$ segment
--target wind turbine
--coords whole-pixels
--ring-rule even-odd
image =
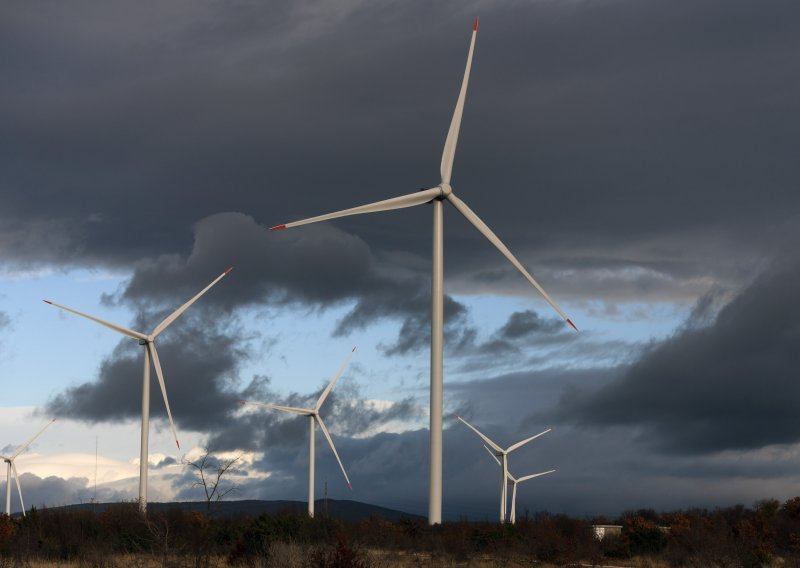
[[[27,449],[56,419],[52,419],[36,434],[20,447],[11,455],[7,457],[0,455],[0,457],[7,465],[6,507],[6,515],[10,516],[11,512],[11,481],[12,473],[16,484],[20,500],[20,504],[23,516],[25,516],[25,508],[19,478],[14,461],[17,457]]]
[[[502,448],[458,415],[457,418],[482,438],[495,452],[495,456],[502,459],[501,467],[502,471],[501,478],[501,493],[500,516],[500,522],[505,524],[506,516],[507,492],[508,464],[507,457],[509,453],[537,438],[551,431],[551,427],[542,432],[516,443],[506,448]]]
[[[510,521],[511,524],[515,524],[516,516],[515,517],[516,505],[516,501],[517,485],[522,482],[555,472],[557,470],[550,470],[517,478],[516,478],[509,472],[507,472],[508,480],[512,482],[513,487],[512,494],[512,499]],[[485,444],[484,447],[494,459],[498,465],[502,467],[501,463],[493,452]]]
[[[442,493],[442,440],[443,418],[443,306],[444,299],[443,268],[443,201],[448,201],[515,266],[567,323],[577,330],[573,323],[495,234],[466,204],[454,194],[450,183],[478,27],[477,17],[473,28],[464,77],[444,147],[440,166],[441,182],[435,187],[369,204],[272,227],[276,230],[353,215],[386,211],[430,203],[433,207],[432,302],[431,335],[430,435],[429,506],[428,520],[430,524],[441,523]]]
[[[323,391],[313,409],[290,407],[266,403],[248,402],[243,402],[239,404],[258,406],[310,417],[309,459],[308,512],[310,517],[314,517],[315,449],[315,423],[318,423],[334,454],[350,489],[352,490],[352,486],[328,430],[319,414],[320,409],[336,382],[344,370],[356,348],[354,347],[336,374]]]
[[[233,268],[229,267],[206,287],[157,325],[149,335],[111,323],[48,300],[43,302],[84,317],[138,341],[144,350],[141,439],[140,458],[139,507],[141,512],[145,512],[147,504],[149,416],[150,400],[150,361],[152,360],[165,404],[169,422],[178,448],[180,447],[168,400],[163,374],[155,343],[157,337],[198,299],[225,276],[231,272]]]

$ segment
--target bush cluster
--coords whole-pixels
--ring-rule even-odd
[[[623,514],[620,518],[586,520],[544,513],[523,517],[514,525],[460,521],[429,527],[423,520],[409,519],[393,522],[378,518],[349,523],[322,516],[313,519],[293,511],[249,517],[213,516],[174,508],[140,514],[134,503],[114,505],[97,512],[66,509],[32,509],[26,517],[12,519],[0,514],[0,557],[4,565],[29,565],[35,562],[73,562],[88,566],[115,566],[108,559],[134,556],[147,559],[148,565],[208,567],[223,564],[234,566],[312,566],[346,568],[363,568],[401,564],[399,559],[413,555],[416,563],[454,565],[477,559],[502,565],[566,565],[584,562],[603,564],[615,559],[647,559],[655,565],[698,567],[800,565],[800,497],[782,503],[772,500],[759,502],[752,509],[741,506],[712,510],[695,509],[666,513],[643,510]],[[621,534],[596,540],[591,524],[621,524]]]

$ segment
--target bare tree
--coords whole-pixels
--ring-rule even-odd
[[[194,469],[196,480],[191,487],[201,487],[204,492],[208,510],[210,511],[213,503],[222,501],[225,496],[238,490],[238,485],[232,482],[228,483],[228,477],[236,471],[236,464],[241,460],[241,454],[229,460],[221,460],[213,455],[209,448],[205,448],[203,455],[193,462],[184,457],[182,463],[186,466]]]

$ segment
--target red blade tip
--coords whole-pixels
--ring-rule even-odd
[[[244,401],[240,401],[239,404],[241,405],[245,405],[248,403]]]
[[[578,329],[575,325],[571,320],[572,319],[567,318],[567,323],[568,323],[576,330],[574,331],[578,331]]]
[[[284,229],[286,228],[286,225],[284,224],[276,226],[270,228],[271,232],[272,231]]]
[[[232,265],[231,267],[228,267],[224,272],[226,275],[230,273],[233,269]]]
[[[178,449],[180,450],[180,445],[177,439],[176,440],[176,444]]]
[[[479,22],[479,17],[476,17],[474,24],[473,31],[477,31],[478,30]]]
[[[351,491],[352,491],[352,484],[348,483],[348,486]]]
[[[356,349],[356,347],[354,346],[351,352],[351,353],[355,351]]]
[[[52,305],[52,302],[48,300],[44,300],[42,301],[48,304]]]

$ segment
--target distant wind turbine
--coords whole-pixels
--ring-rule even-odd
[[[195,302],[199,298],[224,277],[233,270],[229,267],[206,287],[157,325],[150,335],[119,326],[45,299],[46,303],[96,322],[128,337],[138,340],[139,344],[144,347],[144,359],[140,461],[139,498],[139,505],[140,511],[145,512],[147,504],[149,415],[150,403],[150,360],[152,360],[165,404],[168,418],[177,447],[180,448],[169,404],[162,370],[155,343],[157,337]]]
[[[440,168],[441,180],[438,186],[414,193],[340,211],[272,227],[273,231],[346,216],[386,211],[430,203],[433,203],[433,238],[431,348],[430,423],[429,500],[428,520],[430,524],[441,523],[442,489],[443,368],[443,304],[444,300],[443,263],[443,201],[448,201],[491,243],[511,262],[568,324],[577,330],[574,324],[496,235],[466,204],[454,194],[450,183],[478,27],[477,17],[473,28],[464,77],[444,147]]]
[[[515,511],[516,513],[516,501],[517,485],[522,482],[538,477],[546,475],[554,472],[557,470],[549,470],[547,471],[516,478],[509,472],[507,472],[508,480],[512,482],[513,489],[512,494],[510,521],[511,524],[515,524],[516,518]],[[503,466],[497,457],[491,449],[484,445],[484,447],[489,453],[500,467]]]
[[[513,451],[539,437],[551,431],[551,427],[542,432],[521,441],[506,448],[502,448],[458,415],[457,418],[482,438],[495,452],[495,456],[502,458],[501,469],[501,492],[500,515],[500,522],[505,524],[506,518],[507,492],[508,465],[507,456]]]
[[[15,481],[19,496],[21,510],[24,517],[25,515],[25,508],[19,478],[14,460],[30,446],[56,419],[52,419],[36,434],[20,447],[11,455],[7,457],[0,455],[0,457],[7,465],[6,508],[5,506],[6,515],[11,515],[11,480],[12,474]]]
[[[354,347],[336,374],[323,391],[313,409],[297,408],[266,403],[250,402],[244,401],[239,404],[257,406],[310,417],[309,460],[308,513],[311,518],[314,514],[315,455],[315,423],[318,423],[336,458],[350,490],[352,490],[352,486],[328,430],[319,414],[320,409],[333,387],[343,372],[356,348]]]

